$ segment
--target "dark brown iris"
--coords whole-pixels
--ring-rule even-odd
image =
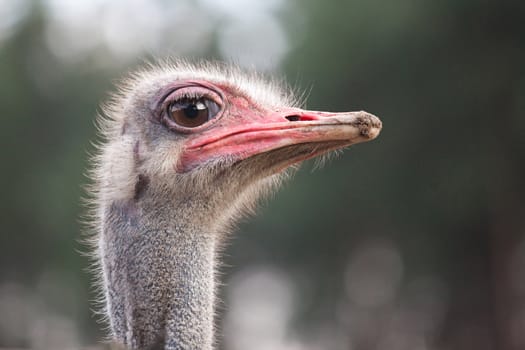
[[[185,98],[180,100],[176,101],[169,105],[168,112],[169,117],[178,125],[184,127],[193,128],[201,125],[205,123],[216,116],[220,108],[215,102],[205,98],[192,99]]]

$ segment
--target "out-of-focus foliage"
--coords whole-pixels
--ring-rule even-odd
[[[353,147],[321,169],[313,172],[314,164],[307,164],[277,196],[263,205],[258,216],[243,223],[225,253],[223,306],[220,321],[224,349],[517,349],[525,348],[525,9],[524,1],[380,1],[376,0],[267,2],[213,1],[34,1],[4,0],[0,2],[0,146],[1,171],[0,294],[0,346],[63,349],[97,344],[103,335],[90,310],[94,296],[89,286],[88,259],[78,252],[86,249],[79,243],[82,188],[87,159],[95,133],[93,119],[116,78],[146,58],[170,54],[227,59],[285,76],[291,84],[309,92],[308,108],[328,110],[366,110],[381,117],[385,128],[377,141]]]

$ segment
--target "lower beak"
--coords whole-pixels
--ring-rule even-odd
[[[225,160],[236,162],[264,153],[297,145],[311,145],[311,152],[303,153],[299,156],[291,156],[286,165],[290,165],[332,150],[371,140],[377,137],[380,132],[382,125],[381,121],[373,115],[363,111],[340,113],[332,113],[294,109],[289,109],[276,112],[269,115],[265,119],[254,122],[244,119],[242,123],[225,127],[220,127],[216,130],[211,129],[191,139],[187,142],[177,165],[177,171],[184,173],[214,161]],[[324,145],[328,147],[319,147]]]

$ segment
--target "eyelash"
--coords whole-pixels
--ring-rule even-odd
[[[171,103],[182,100],[195,100],[207,98],[213,100],[215,100],[214,99],[207,95],[196,92],[184,92],[171,101]]]

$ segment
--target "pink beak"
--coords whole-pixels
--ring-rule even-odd
[[[187,172],[209,162],[220,158],[238,161],[246,159],[255,155],[295,145],[312,144],[312,152],[289,160],[287,166],[332,150],[371,140],[377,137],[380,132],[382,125],[381,121],[375,116],[363,111],[354,112],[334,113],[312,111],[290,108],[262,114],[250,113],[244,113],[233,116],[228,116],[228,120],[215,124],[209,129],[193,136],[186,143],[177,167],[177,172]],[[319,148],[320,145],[331,145],[327,148]]]

